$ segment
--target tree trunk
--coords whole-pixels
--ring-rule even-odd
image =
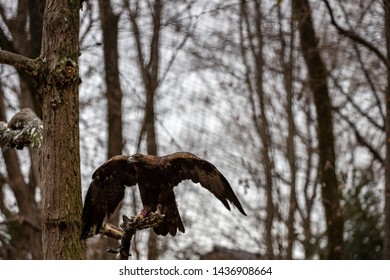
[[[343,255],[343,217],[341,212],[339,186],[336,175],[335,164],[335,156],[332,112],[332,108],[327,81],[328,75],[324,64],[320,56],[320,51],[318,45],[318,41],[316,37],[311,16],[311,11],[308,0],[293,0],[292,3],[294,14],[298,22],[300,38],[301,50],[308,69],[309,81],[309,85],[314,97],[314,101],[317,113],[317,128],[319,148],[319,173],[322,195],[322,200],[325,210],[326,217],[328,246],[327,249],[327,258],[332,259],[342,259]]]
[[[80,167],[79,142],[79,105],[78,86],[80,82],[78,72],[79,40],[79,1],[73,0],[47,0],[45,10],[41,58],[45,63],[46,69],[38,82],[38,88],[42,100],[43,118],[43,144],[41,154],[42,198],[42,227],[43,253],[45,259],[85,259],[85,243],[81,243],[79,236],[81,225],[80,219],[82,210]]]
[[[261,0],[253,1],[253,8],[247,1],[243,0],[241,2],[242,30],[244,28],[249,39],[249,49],[242,44],[241,50],[246,72],[246,81],[249,94],[249,100],[252,111],[253,124],[257,135],[262,143],[259,153],[264,170],[265,181],[264,186],[266,194],[265,225],[265,245],[267,249],[266,257],[269,259],[275,259],[274,246],[273,229],[275,213],[275,205],[273,201],[273,196],[274,186],[273,182],[274,164],[272,157],[272,140],[270,136],[269,121],[266,114],[266,98],[263,84],[264,78],[264,60],[263,56],[264,38],[262,23],[263,19],[261,8]]]
[[[110,1],[104,0],[99,0],[99,7],[103,36],[103,48],[105,68],[106,93],[107,103],[108,142],[108,152],[107,157],[110,158],[115,155],[122,154],[123,147],[122,124],[122,93],[120,85],[119,72],[118,35],[118,24],[119,16],[114,14],[111,5]],[[109,238],[102,237],[99,241],[102,254],[99,259],[112,259],[114,255],[104,252],[109,248],[117,248],[119,245],[117,240]],[[120,219],[119,215],[122,203],[121,203],[109,220],[109,223],[116,225],[120,224]]]
[[[284,87],[286,94],[286,110],[288,126],[287,144],[286,155],[291,174],[290,179],[290,188],[289,211],[286,223],[288,232],[287,237],[287,246],[285,256],[286,259],[293,259],[293,254],[294,244],[296,240],[295,217],[297,209],[297,195],[296,191],[297,187],[297,167],[296,165],[297,161],[295,144],[296,128],[293,107],[294,98],[293,85],[293,65],[294,39],[294,22],[292,16],[289,23],[291,32],[285,35],[284,34],[282,25],[283,17],[281,9],[281,5],[278,5],[279,33],[279,38],[281,45],[281,63],[283,71]]]
[[[384,259],[390,259],[390,67],[389,69],[390,61],[390,0],[384,0],[385,20],[385,28],[387,55],[387,59],[388,63],[387,68],[387,84],[385,96],[386,96],[386,149],[385,172],[385,229],[384,246],[383,250],[384,254]]]
[[[122,93],[120,85],[119,72],[119,67],[118,63],[119,59],[118,48],[118,24],[119,16],[114,14],[110,2],[111,1],[99,0],[99,6],[103,35],[103,45],[105,69],[106,93],[108,104],[107,108],[108,132],[108,158],[122,153],[123,144],[122,129]]]
[[[4,208],[3,201],[0,202],[0,209],[6,220],[7,232],[10,236],[10,244],[2,244],[3,249],[7,247],[7,253],[2,253],[0,256],[7,259],[42,259],[42,244],[40,224],[40,211],[35,200],[36,187],[38,187],[34,179],[27,183],[20,168],[20,162],[14,149],[8,148],[3,148],[2,152],[9,180],[8,183],[14,194],[18,208],[18,213],[14,215],[12,210],[6,211]],[[4,96],[0,88],[0,121],[6,121],[5,114]],[[0,183],[0,192],[3,192],[2,186]]]
[[[6,218],[9,223],[7,232],[10,234],[10,241],[7,259],[42,259],[42,242],[40,224],[41,217],[40,209],[35,199],[36,190],[41,185],[39,176],[37,152],[29,148],[30,152],[31,171],[28,180],[23,176],[20,165],[20,161],[16,152],[10,149],[3,149],[3,155],[7,170],[8,177],[12,178],[10,186],[15,195],[19,212]],[[39,56],[41,48],[43,19],[43,13],[46,1],[36,0],[19,1],[17,13],[15,20],[16,24],[12,24],[12,19],[4,20],[11,35],[12,39],[6,36],[0,28],[0,45],[1,49],[20,54],[31,58],[35,58]],[[18,97],[21,108],[31,108],[35,113],[41,117],[41,106],[37,97],[37,93],[33,83],[33,78],[26,73],[16,68],[20,79],[20,94]],[[2,93],[0,93],[0,120],[6,121],[5,110]],[[12,222],[17,217],[21,220]]]
[[[154,15],[153,19],[154,27],[154,31],[150,49],[150,54],[148,74],[148,81],[145,85],[146,93],[145,116],[145,127],[146,137],[147,153],[153,155],[157,155],[158,151],[155,124],[155,110],[154,106],[155,100],[155,96],[158,85],[159,57],[161,19],[162,3],[158,0],[156,0],[154,4]],[[153,230],[150,230],[148,245],[148,259],[153,260],[158,259],[159,255],[157,234],[155,234]]]
[[[137,53],[139,70],[142,78],[146,97],[146,102],[144,112],[144,118],[140,133],[138,148],[140,145],[141,140],[145,134],[146,138],[147,153],[153,155],[157,155],[158,150],[155,126],[155,111],[154,106],[155,100],[155,96],[159,82],[159,67],[160,41],[161,19],[163,7],[163,3],[159,0],[154,0],[153,7],[151,14],[153,25],[153,32],[149,49],[150,56],[147,63],[144,55],[140,31],[137,20],[138,14],[138,6],[131,8],[128,2],[127,3],[130,14],[130,19],[132,26]],[[151,230],[148,243],[148,259],[157,259],[159,255],[157,240],[157,236]]]

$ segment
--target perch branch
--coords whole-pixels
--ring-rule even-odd
[[[147,217],[139,219],[139,216],[133,216],[130,218],[124,215],[122,217],[123,221],[119,228],[114,226],[110,224],[104,224],[100,232],[100,233],[112,238],[119,240],[120,238],[121,242],[119,248],[115,250],[111,249],[108,249],[107,252],[117,254],[116,259],[119,260],[127,260],[131,256],[130,251],[130,247],[132,238],[138,229],[139,230],[156,227],[163,221],[164,215],[163,213],[162,215],[159,209],[155,212],[150,212]]]

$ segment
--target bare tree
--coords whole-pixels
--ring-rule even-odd
[[[307,0],[293,0],[292,4],[295,17],[298,23],[302,53],[308,68],[308,73],[309,85],[314,97],[314,101],[317,112],[317,124],[319,148],[319,170],[322,199],[325,209],[327,225],[328,249],[327,258],[332,259],[343,259],[343,218],[340,203],[340,194],[339,185],[336,174],[336,161],[334,143],[333,126],[332,107],[327,82],[328,76],[326,68],[321,56],[312,21],[311,10],[310,6]]]
[[[144,94],[143,113],[143,118],[140,125],[140,129],[136,143],[136,151],[140,151],[142,143],[145,143],[147,154],[156,155],[159,153],[159,142],[157,137],[158,133],[156,129],[157,125],[156,102],[159,90],[176,59],[177,55],[185,44],[189,35],[189,28],[182,27],[179,17],[192,6],[190,0],[183,10],[173,9],[168,13],[168,8],[169,2],[158,0],[145,2],[124,0],[131,28],[133,44],[132,45],[136,55],[137,75],[141,79],[140,86],[141,90]],[[171,26],[180,26],[179,33],[181,38],[177,44],[168,47],[173,49],[172,53],[165,63],[161,63],[162,50],[161,46],[162,37],[166,28]],[[148,259],[157,259],[163,246],[159,245],[157,237],[151,230],[148,243]]]
[[[390,259],[390,139],[390,88],[390,1],[384,0],[385,20],[386,47],[387,59],[386,58],[387,73],[387,84],[385,93],[386,99],[386,121],[385,125],[386,129],[386,149],[385,172],[385,226],[384,249],[384,259]]]
[[[378,178],[382,177],[380,166],[384,160],[381,154],[383,125],[380,105],[383,101],[380,91],[383,86],[383,81],[377,57],[370,55],[368,47],[354,46],[336,34],[332,26],[321,24],[328,21],[322,5],[310,12],[316,23],[316,45],[311,45],[309,54],[321,52],[322,66],[316,67],[322,80],[309,78],[307,71],[311,72],[298,49],[296,12],[292,17],[290,3],[267,5],[266,1],[238,1],[227,7],[222,4],[209,12],[217,19],[201,30],[211,30],[205,35],[194,38],[196,46],[191,50],[197,63],[194,68],[207,74],[202,76],[206,82],[210,81],[210,92],[216,95],[221,91],[226,95],[217,102],[226,107],[227,99],[232,98],[228,112],[219,113],[221,122],[226,122],[228,135],[223,134],[224,144],[228,143],[229,134],[237,133],[236,147],[231,150],[231,154],[244,153],[242,169],[251,174],[246,179],[244,173],[240,173],[240,182],[247,186],[265,186],[267,181],[263,159],[258,151],[268,149],[273,166],[271,173],[273,184],[274,219],[271,234],[275,258],[291,258],[291,252],[302,252],[298,250],[291,251],[292,247],[302,249],[304,258],[328,258],[330,254],[324,252],[325,240],[343,241],[342,213],[346,189],[355,188],[349,172],[359,164],[355,159],[348,161],[350,153],[359,154],[361,147],[374,157]],[[260,121],[260,113],[253,115],[253,106],[262,113],[258,96],[248,94],[248,80],[253,84],[252,89],[256,88],[256,79],[260,79],[266,105],[264,111],[269,124],[270,141],[264,142],[252,125],[255,116]],[[264,187],[255,209],[259,211],[256,229],[265,234],[258,239],[260,251],[269,244],[265,239],[267,235],[267,195]],[[369,11],[377,11],[378,6],[371,7],[372,3],[365,3],[361,11],[352,10],[353,4],[351,0],[348,12],[353,13],[350,21],[356,24],[358,29],[369,34],[367,23],[374,18]],[[329,159],[326,170],[330,173],[328,184],[332,181],[333,193],[326,194],[322,204],[317,202],[323,192],[324,164],[320,157]],[[314,94],[313,84],[322,85],[327,89],[328,99],[321,103]],[[329,122],[321,128],[316,128],[321,124],[318,115],[323,113],[324,108],[315,109],[319,104],[326,109],[325,117]],[[325,221],[332,221],[331,225],[340,239],[330,238],[326,231],[328,226]],[[243,3],[247,5],[248,28],[240,9]],[[255,4],[262,5],[261,22],[257,21]],[[263,41],[259,40],[256,32],[256,24],[263,28]],[[260,53],[263,48],[263,57],[251,56],[251,48]],[[211,93],[203,107],[212,106],[213,98]],[[357,88],[366,93],[363,100],[355,94]],[[255,66],[262,64],[262,76],[257,74]],[[203,109],[206,118],[213,114],[212,110]],[[334,218],[324,212],[333,207]],[[320,140],[324,135],[329,136],[334,140]],[[246,51],[247,59],[242,59],[242,49]],[[206,126],[198,129],[198,133],[207,130]],[[330,143],[329,153],[323,148]],[[380,178],[375,187],[380,188]],[[280,22],[278,31],[275,22]],[[343,249],[336,244],[335,249]],[[247,149],[240,149],[243,144]],[[368,125],[362,127],[361,122]],[[349,31],[343,34],[353,34]],[[224,160],[229,160],[225,154]],[[265,148],[266,142],[270,147]]]
[[[313,228],[313,213],[320,210],[316,202],[317,184],[313,170],[316,166],[313,159],[316,155],[314,140],[312,114],[306,103],[312,99],[301,99],[296,96],[305,96],[304,89],[295,86],[303,82],[294,76],[301,71],[296,62],[297,50],[295,38],[295,23],[291,17],[291,9],[284,9],[280,6],[269,5],[264,1],[238,1],[236,6],[228,7],[220,6],[220,19],[225,12],[230,24],[226,31],[213,30],[214,41],[200,46],[193,50],[197,59],[202,59],[206,69],[211,69],[218,74],[207,78],[211,80],[215,78],[221,84],[219,90],[232,99],[228,112],[220,116],[225,121],[228,133],[236,135],[235,144],[242,157],[241,161],[243,170],[238,177],[240,183],[249,189],[253,186],[258,189],[255,196],[255,205],[250,206],[256,218],[252,223],[259,235],[256,240],[258,253],[266,258],[285,259],[293,259],[297,248],[303,249],[305,257],[312,258],[321,251],[316,240],[321,238],[321,228]],[[304,116],[300,115],[298,128],[296,110],[304,112]],[[225,145],[227,136],[223,134],[222,138]],[[279,26],[275,28],[275,16]],[[254,239],[253,234],[248,234],[250,239]]]
[[[246,85],[248,89],[249,100],[252,111],[252,117],[254,128],[263,144],[259,152],[262,164],[264,168],[265,180],[264,186],[266,194],[265,241],[267,249],[267,257],[271,259],[275,258],[273,248],[274,244],[272,232],[275,214],[274,196],[273,194],[274,184],[272,176],[274,168],[274,163],[272,157],[272,146],[269,127],[269,121],[265,109],[267,105],[264,87],[264,60],[263,55],[264,39],[262,23],[263,22],[261,9],[262,1],[254,1],[253,6],[249,7],[249,3],[243,0],[241,3],[242,28],[241,33],[246,31],[247,38],[241,37],[241,43],[249,38],[249,47],[247,48],[242,45],[241,49],[243,62],[245,66],[246,76]],[[249,18],[249,11],[253,11],[253,23]],[[254,61],[254,66],[249,62]]]
[[[103,0],[99,0],[99,7],[100,17],[103,39],[103,48],[106,89],[107,107],[108,141],[107,140],[108,148],[107,158],[117,155],[122,154],[123,146],[122,121],[122,96],[123,96],[120,84],[119,65],[118,40],[118,23],[120,15],[115,14],[110,1]],[[117,240],[101,236],[98,240],[92,241],[98,243],[93,245],[94,251],[93,259],[113,259],[112,255],[106,253],[107,248],[117,248],[119,244]],[[121,207],[120,206],[110,218],[109,222],[115,225],[119,224],[119,215]]]
[[[19,158],[21,155],[8,148],[3,148],[2,152],[7,171],[7,175],[3,175],[2,188],[7,184],[11,189],[15,196],[19,212],[15,213],[5,202],[7,198],[5,194],[2,198],[1,205],[1,211],[6,218],[7,232],[10,236],[9,248],[2,256],[8,259],[24,259],[29,258],[38,259],[42,259],[42,248],[40,220],[40,210],[38,201],[34,198],[40,183],[40,178],[38,168],[38,161],[37,152],[29,148],[30,159]],[[4,29],[0,28],[0,45],[1,49],[26,56],[31,58],[35,58],[39,56],[41,45],[43,18],[43,12],[46,1],[18,1],[15,17],[7,12],[7,5],[3,4],[0,5],[0,13],[1,19],[4,25],[12,35],[12,38],[8,37]],[[37,90],[35,89],[32,77],[16,67],[15,69],[20,79],[20,95],[15,92],[21,108],[31,108],[41,117],[41,107],[37,97]],[[1,115],[0,120],[7,122],[6,114],[7,108],[10,104],[6,100],[3,94],[5,88],[11,88],[6,79],[1,79],[0,109]],[[21,163],[30,161],[30,171],[27,178],[23,175]],[[16,226],[21,229],[15,230],[11,228]],[[3,244],[8,244],[8,242],[3,242]]]
[[[146,141],[147,153],[153,155],[157,155],[158,151],[155,124],[155,97],[159,81],[160,42],[161,20],[163,8],[163,3],[159,0],[155,0],[152,6],[148,7],[151,9],[152,35],[150,45],[148,50],[149,56],[147,57],[144,52],[140,30],[138,22],[140,10],[140,3],[138,2],[130,4],[129,1],[125,1],[128,11],[135,42],[135,46],[137,51],[138,66],[143,83],[146,99],[144,111],[144,118],[141,127],[139,138],[138,147],[139,147],[142,138],[146,135]],[[148,259],[158,259],[157,239],[156,235],[151,231],[149,236],[148,249]]]
[[[85,248],[79,239],[78,233],[80,229],[80,219],[82,208],[79,147],[79,111],[78,86],[80,82],[77,62],[79,54],[79,4],[74,5],[75,2],[46,1],[41,57],[49,74],[37,85],[42,99],[43,123],[43,144],[41,157],[42,199],[43,250],[45,259],[78,259],[85,258]]]
[[[42,259],[42,248],[40,218],[40,209],[35,199],[35,194],[37,186],[33,169],[27,181],[21,169],[20,163],[17,152],[9,147],[3,147],[2,153],[6,166],[7,176],[0,175],[1,178],[0,183],[0,212],[4,215],[7,232],[10,236],[10,240],[6,242],[6,237],[0,237],[1,243],[3,244],[0,256],[6,259],[26,259],[30,258],[37,259]],[[7,199],[5,193],[5,184],[9,185],[15,196],[19,212],[16,212],[6,204]],[[0,120],[6,121],[4,98],[2,89],[0,87]]]
[[[287,244],[285,258],[288,259],[293,259],[293,254],[294,244],[296,240],[296,232],[295,217],[298,205],[297,198],[297,161],[295,137],[296,135],[296,127],[293,109],[294,95],[293,79],[294,61],[294,42],[295,34],[293,17],[291,15],[289,23],[290,32],[286,35],[284,35],[283,24],[283,14],[281,9],[281,5],[278,5],[279,34],[280,48],[280,60],[283,76],[284,86],[286,93],[286,108],[288,127],[288,133],[286,146],[286,155],[290,171],[290,194],[289,205],[290,210],[287,218],[286,225],[288,229],[287,240]]]
[[[383,1],[362,2],[362,8],[352,20],[355,24],[351,24],[350,15],[345,7],[351,4],[355,7],[355,3],[332,3],[327,0],[322,0],[329,14],[331,24],[342,37],[347,38],[351,41],[356,58],[363,73],[363,77],[367,84],[367,88],[374,101],[375,106],[372,106],[378,114],[378,118],[373,118],[370,113],[362,109],[360,105],[354,100],[353,95],[345,92],[340,85],[336,82],[337,89],[345,96],[355,112],[358,112],[361,120],[365,120],[369,126],[386,134],[386,139],[388,139],[389,131],[389,104],[388,100],[389,92],[389,36],[389,2],[385,0]],[[340,108],[336,108],[336,112],[351,128],[359,145],[365,147],[380,164],[384,167],[385,189],[384,195],[385,209],[384,213],[385,219],[385,225],[384,229],[385,233],[383,254],[385,259],[389,258],[390,231],[389,207],[389,155],[389,144],[387,140],[385,144],[386,155],[383,159],[375,140],[368,135],[346,114],[341,112]],[[377,42],[367,31],[367,27],[363,22],[364,17],[370,20],[376,19],[379,25],[383,25],[383,33],[386,40],[381,40]],[[384,9],[383,18],[371,15],[372,7],[378,6]],[[341,13],[345,23],[341,24],[335,14],[336,6]],[[376,69],[382,69],[383,64],[386,75],[383,76],[376,73]],[[385,93],[383,98],[380,93],[385,86]],[[384,86],[380,81],[380,76],[384,78],[381,80],[386,82]],[[381,50],[382,41],[385,52]],[[371,65],[376,64],[373,69]]]
[[[45,19],[43,23],[42,44],[40,56],[36,60],[10,52],[0,50],[0,62],[11,65],[31,75],[37,84],[37,91],[42,101],[43,123],[43,143],[40,158],[41,166],[42,224],[43,258],[48,259],[80,259],[85,258],[85,247],[79,239],[80,218],[82,206],[81,193],[79,148],[79,135],[78,86],[80,82],[77,62],[79,54],[79,2],[55,1],[47,1],[45,8]]]

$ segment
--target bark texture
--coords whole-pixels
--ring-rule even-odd
[[[43,144],[41,153],[42,199],[42,226],[43,254],[45,259],[85,259],[85,248],[79,239],[80,225],[80,220],[82,208],[79,147],[79,105],[78,86],[80,82],[78,72],[79,40],[79,1],[73,0],[62,0],[58,1],[48,0],[45,9],[41,58],[45,63],[46,68],[38,84],[39,92],[42,100],[43,122]]]

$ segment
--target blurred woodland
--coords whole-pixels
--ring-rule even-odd
[[[117,248],[118,242],[102,236],[91,237],[86,244],[79,240],[82,201],[95,169],[113,155],[139,152],[162,155],[178,151],[189,151],[212,162],[228,179],[248,215],[244,217],[234,207],[230,213],[206,190],[190,182],[176,187],[177,202],[187,233],[158,238],[150,229],[137,233],[130,251],[134,259],[390,259],[390,119],[386,117],[390,114],[390,0],[211,0],[104,0],[88,1],[20,0],[16,1],[0,0],[0,121],[7,122],[22,108],[31,108],[43,121],[43,143],[39,151],[29,146],[19,151],[2,143],[0,159],[0,259],[112,259],[113,255],[105,253],[107,248]],[[128,188],[121,210],[110,219],[110,223],[118,225],[120,214],[134,215],[142,208],[137,187]]]

